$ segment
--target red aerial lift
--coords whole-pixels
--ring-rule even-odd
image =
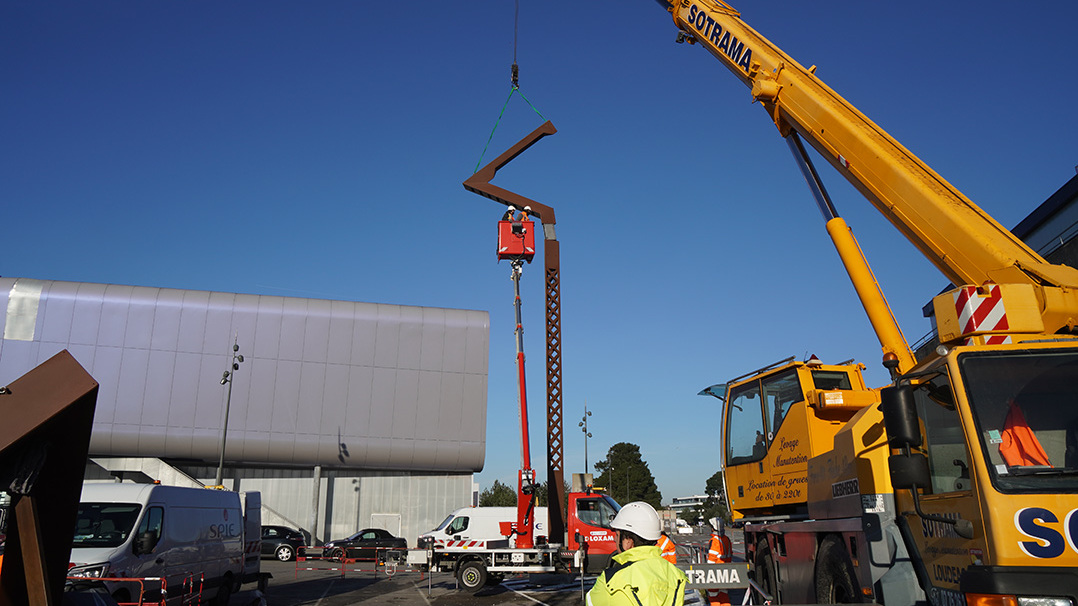
[[[499,221],[497,260],[509,260],[512,268],[512,278],[514,285],[514,304],[516,320],[515,328],[522,446],[522,465],[518,473],[517,518],[513,532],[516,536],[516,547],[521,548],[534,548],[534,515],[536,495],[535,473],[531,467],[523,338],[520,289],[519,283],[524,262],[530,263],[535,253],[535,241],[532,221],[527,220],[528,207],[518,216],[514,216],[515,209],[510,206],[505,216],[507,220]]]

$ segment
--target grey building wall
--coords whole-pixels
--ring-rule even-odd
[[[226,486],[233,490],[262,492],[262,500],[270,510],[263,510],[264,523],[284,524],[308,532],[317,544],[333,539],[346,537],[363,528],[382,527],[407,540],[409,545],[414,546],[419,535],[437,527],[451,510],[471,505],[473,474],[435,474],[416,472],[372,471],[341,469],[323,471],[318,483],[320,508],[317,526],[312,528],[310,523],[314,484],[310,470],[239,468],[229,470],[238,480],[226,480]],[[189,473],[211,484],[215,471],[214,467],[184,469]]]
[[[224,483],[229,490],[261,492],[263,525],[285,525],[303,531],[315,546],[331,539],[346,537],[363,528],[376,527],[385,528],[414,546],[419,535],[437,527],[451,510],[473,505],[477,489],[472,474],[372,471],[345,469],[323,470],[315,483],[313,469],[227,466]],[[205,465],[163,464],[159,460],[142,458],[106,459],[96,457],[87,465],[84,482],[88,483],[115,482],[122,478],[126,482],[146,482],[157,480],[164,484],[194,487],[213,484],[217,467]],[[312,515],[316,483],[318,487],[317,516]]]
[[[12,381],[64,348],[101,384],[90,448],[92,455],[193,459],[216,463],[227,391],[220,378],[231,362],[232,344],[237,340],[245,360],[233,377],[225,460],[239,464],[468,473],[480,471],[484,465],[489,321],[487,312],[478,311],[11,278],[0,278],[0,304],[3,338],[0,342],[0,385]]]

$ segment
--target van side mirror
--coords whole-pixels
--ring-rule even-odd
[[[158,537],[156,533],[152,531],[147,531],[137,535],[134,546],[134,554],[137,555],[151,553],[158,541]]]
[[[881,390],[881,409],[890,447],[895,448],[916,448],[921,446],[922,440],[918,418],[913,397],[912,388],[908,385],[886,387]]]

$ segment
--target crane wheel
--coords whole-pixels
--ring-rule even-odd
[[[841,538],[835,534],[825,538],[820,545],[816,561],[815,581],[816,593],[816,603],[821,604],[835,604],[858,603],[862,601],[860,593],[857,589],[856,576],[850,558]]]
[[[753,564],[756,572],[756,581],[764,591],[772,597],[771,603],[776,604],[780,604],[781,602],[777,593],[776,572],[775,566],[766,539],[761,539],[757,544],[756,553]]]

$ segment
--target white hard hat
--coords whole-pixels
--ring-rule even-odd
[[[658,515],[653,507],[645,502],[638,501],[630,503],[621,508],[611,523],[611,528],[632,532],[644,540],[655,541],[661,537],[661,524]]]
[[[709,520],[710,524],[714,530],[720,533],[724,531],[724,520],[718,517],[714,517]]]

